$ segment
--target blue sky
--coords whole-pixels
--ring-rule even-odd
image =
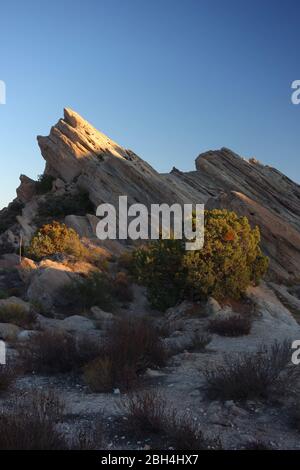
[[[299,46],[300,42],[300,0],[271,1],[217,0],[60,0],[9,0],[0,6],[0,78],[7,84],[7,104],[0,107],[0,151],[1,165],[0,208],[14,197],[19,175],[23,173],[34,178],[43,171],[44,163],[36,142],[36,134],[48,135],[51,126],[62,116],[63,106],[71,107],[120,144],[133,150],[160,171],[168,172],[173,165],[183,170],[194,170],[194,159],[201,151],[226,146],[247,157],[254,157],[281,170],[293,179],[300,183],[300,106],[291,105],[291,82],[300,78]]]

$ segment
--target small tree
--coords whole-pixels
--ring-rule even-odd
[[[28,249],[27,254],[35,259],[41,259],[54,254],[65,254],[72,255],[79,258],[83,255],[85,249],[80,240],[79,236],[75,230],[57,222],[53,221],[51,224],[47,224],[41,227],[32,238]]]
[[[185,288],[186,273],[182,262],[184,254],[184,245],[182,240],[164,240],[160,239],[146,247],[136,250],[132,256],[132,272],[138,281],[147,287],[149,301],[154,308],[163,311],[169,307],[175,305],[182,296]]]
[[[163,311],[184,298],[199,299],[213,296],[219,299],[228,297],[239,298],[250,284],[256,284],[265,273],[268,266],[268,258],[263,255],[260,246],[260,234],[258,226],[252,229],[246,217],[238,217],[235,213],[224,210],[205,211],[205,240],[204,247],[197,251],[185,251],[183,240],[160,240],[150,243],[148,247],[136,250],[132,256],[132,270],[138,281],[147,287],[149,299],[152,306]]]
[[[260,232],[258,227],[252,229],[246,217],[239,217],[236,213],[223,210],[205,211],[205,242],[202,250],[191,252],[186,252],[183,263],[187,273],[187,289],[191,297],[202,298],[213,296],[219,299],[228,297],[237,298],[244,292],[250,284],[256,284],[265,273],[268,266],[268,258],[263,255],[260,246]]]

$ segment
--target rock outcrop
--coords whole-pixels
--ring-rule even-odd
[[[97,130],[73,111],[69,109],[64,109],[64,117],[52,128],[49,137],[38,137],[38,142],[43,156],[46,161],[46,173],[70,183],[77,179],[77,184],[89,192],[90,199],[96,206],[104,202],[117,204],[119,195],[127,195],[129,203],[143,203],[148,205],[157,202],[170,202],[182,199],[182,195],[158,173],[149,165],[131,151],[123,148]]]
[[[133,152],[122,147],[99,131],[73,111],[65,108],[63,118],[52,128],[49,137],[38,137],[38,143],[46,163],[45,174],[54,177],[52,193],[60,196],[78,189],[85,189],[95,207],[104,202],[118,205],[118,196],[127,195],[129,204],[142,203],[148,206],[153,203],[205,203],[207,208],[226,208],[248,217],[252,225],[259,225],[261,229],[263,250],[271,259],[270,275],[276,281],[286,281],[300,277],[300,186],[275,169],[264,165],[253,158],[248,160],[225,148],[200,154],[196,160],[196,171],[183,172],[175,168],[168,174],[160,174]],[[18,246],[21,231],[25,241],[29,240],[35,228],[34,221],[39,202],[44,196],[36,195],[34,181],[21,175],[21,185],[17,191],[19,204],[24,205],[22,212],[12,219],[16,223],[0,235],[0,248],[9,244]],[[92,214],[83,215],[67,214],[66,223],[79,231],[81,235],[90,238],[95,238],[96,217]],[[8,220],[7,211],[3,213]]]

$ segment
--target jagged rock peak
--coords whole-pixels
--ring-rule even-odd
[[[98,163],[103,160],[108,156],[112,156],[123,159],[131,159],[133,154],[119,145],[104,134],[99,131],[87,121],[78,114],[69,108],[64,108],[64,118],[59,120],[51,129],[50,135],[46,137],[38,136],[37,138],[43,157],[46,161],[46,173],[56,177],[60,177],[67,182],[70,182],[82,172],[83,166],[91,162]]]

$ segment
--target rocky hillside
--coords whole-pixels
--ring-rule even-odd
[[[148,205],[152,203],[196,202],[205,203],[207,208],[228,208],[248,217],[252,225],[260,225],[264,252],[270,257],[271,263],[269,274],[274,281],[290,281],[300,277],[300,186],[275,169],[264,165],[254,159],[246,160],[226,148],[201,154],[196,159],[196,170],[185,173],[173,168],[170,174],[160,174],[133,152],[122,147],[100,132],[71,109],[64,109],[64,117],[53,126],[48,137],[37,137],[42,155],[46,162],[45,175],[53,178],[52,197],[75,193],[79,190],[87,193],[94,208],[102,202],[117,203],[119,195],[127,195],[129,203],[139,202]],[[21,184],[17,191],[17,198],[9,208],[0,212],[1,252],[8,252],[8,247],[17,245],[21,231],[25,244],[32,235],[36,227],[36,217],[40,203],[44,201],[45,195],[37,194],[35,182],[22,175]],[[95,209],[91,208],[89,214],[73,212],[70,208],[66,214],[66,222],[84,236],[95,238]]]
[[[160,174],[131,151],[123,148],[98,131],[74,112],[66,108],[63,118],[52,128],[49,137],[37,137],[47,167],[37,182],[22,174],[16,200],[0,212],[0,339],[6,342],[7,364],[0,368],[0,449],[174,449],[187,450],[212,449],[299,449],[300,413],[300,368],[292,364],[292,343],[300,338],[300,241],[299,186],[277,171],[254,160],[245,160],[227,149],[205,153],[196,159],[196,170],[185,174],[174,168],[170,174]],[[268,277],[257,286],[248,285],[241,298],[231,298],[228,289],[228,271],[220,271],[226,296],[181,297],[163,312],[156,309],[145,286],[137,285],[130,271],[126,244],[118,241],[102,242],[95,237],[96,207],[101,202],[118,203],[118,195],[127,195],[130,203],[205,203],[207,208],[227,208],[248,216],[251,225],[260,225],[264,252],[272,259]],[[162,282],[181,270],[165,261],[153,268],[156,291],[170,292],[170,283],[165,286]],[[37,228],[54,219],[76,230],[77,234],[60,224],[52,224],[34,239],[45,252],[25,251],[26,256],[19,257],[16,250],[30,241]],[[55,238],[63,249],[47,250]],[[234,271],[240,286],[241,278],[234,259]],[[55,230],[56,238],[46,237]]]

